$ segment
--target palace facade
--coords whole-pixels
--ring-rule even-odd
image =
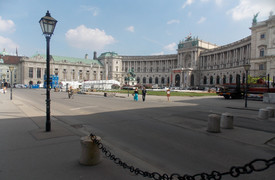
[[[86,53],[85,58],[77,58],[56,56],[52,55],[50,60],[51,74],[59,75],[59,81],[80,81],[78,82],[97,80],[117,80],[122,84],[127,84],[128,73],[130,69],[136,74],[135,81],[130,81],[131,85],[137,84],[151,84],[160,87],[175,86],[183,89],[190,88],[196,88],[213,87],[220,84],[231,83],[235,83],[239,80],[245,82],[245,75],[244,64],[251,64],[249,74],[254,77],[267,77],[268,74],[273,81],[275,78],[275,16],[270,15],[267,20],[260,22],[253,21],[251,29],[251,35],[240,40],[223,46],[218,46],[204,41],[194,37],[189,37],[178,44],[177,54],[146,56],[128,56],[120,55],[114,52],[108,52],[102,53],[98,58],[95,51],[91,60]],[[43,82],[44,75],[46,68],[46,59],[45,55],[37,54],[31,57],[13,57],[13,59],[20,59],[11,61],[12,58],[3,51],[0,55],[0,73],[1,81],[10,82],[10,78],[8,68],[11,65],[15,66],[13,81],[20,84],[35,84]]]

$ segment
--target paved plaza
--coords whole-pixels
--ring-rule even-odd
[[[103,156],[101,163],[95,166],[83,166],[78,163],[81,151],[80,142],[80,137],[87,135],[93,131],[102,137],[102,142],[120,157],[129,163],[151,172],[155,171],[163,173],[177,172],[182,173],[202,171],[197,168],[192,159],[189,168],[177,167],[177,163],[168,163],[162,164],[160,160],[155,159],[150,162],[149,157],[158,157],[160,150],[167,151],[167,158],[176,158],[172,152],[180,149],[176,143],[168,150],[162,146],[156,149],[152,147],[148,148],[148,154],[142,154],[142,146],[148,140],[157,136],[157,130],[161,128],[164,134],[160,137],[156,137],[162,144],[170,135],[174,140],[178,138],[172,135],[179,129],[191,136],[197,136],[206,140],[213,139],[207,143],[215,147],[216,142],[223,141],[223,146],[227,146],[226,142],[238,145],[241,149],[245,148],[249,155],[238,164],[231,165],[243,165],[256,158],[271,158],[275,153],[275,134],[274,129],[275,119],[261,120],[257,119],[258,109],[266,107],[274,107],[274,104],[266,104],[262,102],[252,101],[248,102],[249,107],[245,110],[243,100],[225,100],[220,97],[171,97],[170,103],[164,96],[147,96],[145,103],[141,101],[136,102],[126,94],[120,94],[104,97],[104,93],[94,93],[90,95],[77,95],[71,100],[67,99],[65,92],[51,92],[52,104],[52,131],[46,133],[44,129],[45,119],[45,112],[43,108],[44,98],[40,101],[36,100],[36,94],[45,98],[43,90],[15,90],[11,101],[9,91],[5,94],[0,94],[0,150],[1,154],[0,167],[0,179],[82,179],[116,179],[120,180],[139,179],[147,179],[143,177],[135,175],[124,169]],[[222,129],[220,133],[210,133],[206,131],[207,121],[207,115],[213,113],[221,113],[230,111],[235,117],[237,122],[234,129]],[[150,126],[155,127],[150,134],[140,135],[136,134],[135,139],[140,144],[130,145],[133,138],[125,137],[121,137],[121,142],[116,141],[117,136],[126,129],[130,128],[129,123],[133,123],[137,127],[144,121],[144,131]],[[262,172],[255,172],[251,175],[241,175],[240,179],[269,179],[274,176],[274,165]],[[115,129],[117,125],[110,121],[108,116],[121,117],[115,122],[120,123],[121,132],[108,130]],[[135,122],[125,121],[120,114],[130,113],[131,110],[131,117]],[[77,102],[92,97],[92,102],[81,107]],[[205,153],[205,157],[212,158],[213,163],[218,161],[213,159],[215,155],[202,149],[201,154]],[[205,161],[205,171],[211,172],[216,166],[211,164],[208,170],[206,158]],[[166,116],[162,114],[163,108],[171,108],[171,114]],[[68,106],[74,104],[65,114],[62,107],[67,106],[60,101],[66,102]],[[100,102],[105,102],[106,111],[97,105]],[[238,155],[234,155],[235,159],[226,159],[231,163],[237,161]],[[147,114],[148,119],[140,118],[144,114],[148,113],[149,108],[151,113]],[[98,117],[90,125],[87,119]],[[157,142],[147,142],[153,146],[158,147]],[[180,115],[179,109],[186,113]],[[231,167],[225,164],[225,170]],[[104,122],[104,128],[99,125]],[[115,102],[118,106],[110,105]],[[233,179],[231,176],[224,179]],[[149,154],[151,150],[155,155]],[[138,127],[137,132],[142,131]],[[183,147],[188,148],[186,143]],[[200,159],[202,165],[204,160]],[[34,99],[26,98],[30,96]],[[251,123],[246,123],[249,119]],[[158,124],[154,124],[155,120]]]

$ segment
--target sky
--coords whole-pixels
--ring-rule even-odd
[[[254,15],[259,12],[257,20],[262,21],[268,19],[271,13],[275,14],[275,0],[134,0],[48,0],[44,1],[32,0],[0,0],[0,52],[4,50],[10,54],[15,54],[17,49],[19,55],[26,56],[32,56],[38,53],[41,54],[46,54],[46,41],[39,24],[39,20],[49,11],[52,17],[58,21],[50,42],[50,51],[51,55],[83,58],[87,53],[92,60],[94,50],[99,55],[105,52],[115,52],[121,55],[137,56],[144,55],[155,55],[176,54],[179,41],[184,40],[189,35],[220,46],[234,42],[251,35],[250,29]]]

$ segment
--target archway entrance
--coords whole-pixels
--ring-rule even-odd
[[[178,73],[175,77],[175,86],[178,87],[180,86],[180,75]]]
[[[195,82],[194,84],[194,75],[192,73],[191,78],[191,86],[194,86]]]

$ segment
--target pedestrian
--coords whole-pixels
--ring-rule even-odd
[[[73,100],[73,90],[71,85],[68,91],[68,96],[70,100],[71,96]]]
[[[166,92],[168,101],[170,101],[170,89],[168,88]]]
[[[142,95],[143,103],[145,100],[145,98],[147,91],[145,87],[143,87],[142,90]]]
[[[4,86],[3,91],[4,95],[6,92],[6,86]]]
[[[138,101],[138,88],[136,88],[133,95],[134,95],[134,101]]]

